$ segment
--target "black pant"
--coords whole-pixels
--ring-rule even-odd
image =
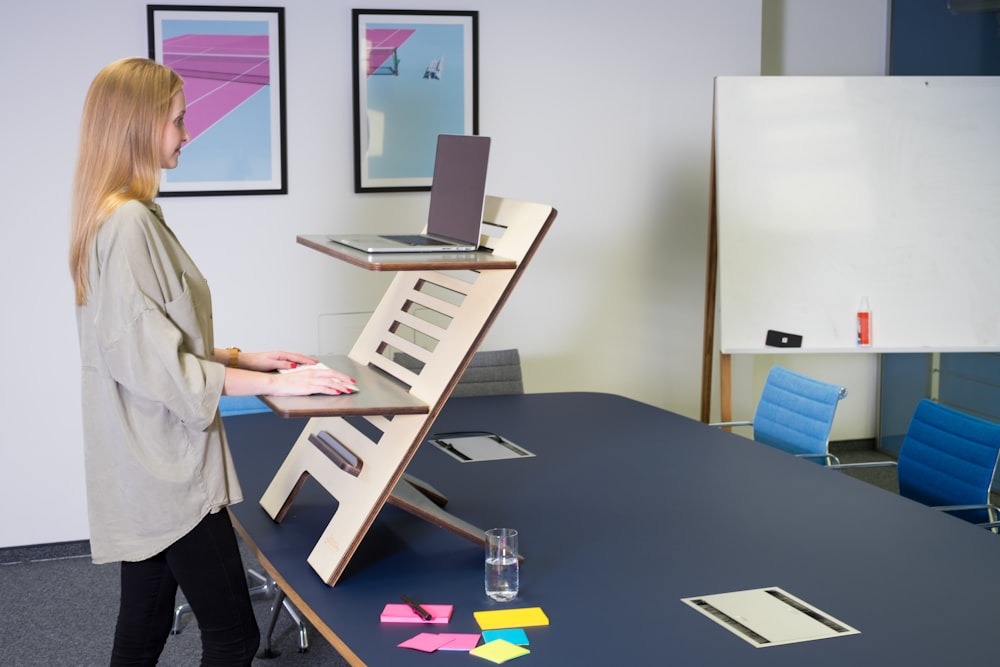
[[[159,554],[143,561],[121,563],[121,598],[111,663],[112,667],[124,666],[155,665],[171,630],[178,586],[183,592],[196,618],[201,634],[203,667],[230,667],[250,665],[259,645],[260,635],[249,596],[246,576],[228,511],[224,510],[207,516],[188,534]]]

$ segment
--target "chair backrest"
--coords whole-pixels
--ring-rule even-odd
[[[524,393],[519,351],[515,348],[496,350],[480,350],[475,353],[452,392],[450,397],[520,394]],[[393,359],[402,366],[411,370],[417,370],[422,366],[421,362],[403,353],[397,353]]]
[[[899,494],[930,506],[985,504],[989,502],[990,489],[1000,455],[1000,425],[967,414],[924,398],[917,406],[902,444],[898,461]],[[984,510],[956,512],[956,516],[977,523],[989,521],[988,513]]]
[[[775,365],[769,372],[753,420],[754,440],[794,454],[823,455],[827,453],[829,436],[838,403],[847,393],[844,387],[820,381]]]
[[[477,351],[452,392],[453,397],[494,395],[503,394],[523,394],[524,392],[519,351],[515,348],[497,350],[483,350]]]

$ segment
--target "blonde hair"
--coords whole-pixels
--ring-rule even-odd
[[[127,58],[108,65],[93,80],[85,100],[82,117],[71,213],[70,268],[76,287],[76,304],[84,305],[89,291],[88,276],[93,244],[99,228],[118,207],[130,200],[152,201],[157,194],[160,180],[160,150],[163,127],[168,122],[171,100],[182,90],[183,82],[175,72],[151,60],[140,58]]]

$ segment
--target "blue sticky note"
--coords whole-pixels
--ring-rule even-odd
[[[485,643],[498,639],[502,639],[516,645],[529,645],[529,640],[524,630],[519,628],[511,629],[489,630],[482,632]]]

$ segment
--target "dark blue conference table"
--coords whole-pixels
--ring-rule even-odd
[[[418,632],[478,632],[473,611],[514,606],[541,606],[551,625],[527,630],[531,653],[512,665],[765,665],[769,666],[952,665],[993,664],[998,651],[993,611],[1000,600],[1000,537],[850,477],[664,410],[614,395],[593,392],[450,399],[431,431],[490,430],[537,454],[532,458],[462,464],[425,442],[407,470],[449,496],[448,510],[481,527],[506,526],[519,529],[523,554],[520,598],[504,606],[484,596],[482,548],[395,508],[385,506],[335,588],[326,586],[308,565],[306,558],[337,504],[313,479],[306,483],[284,523],[275,524],[256,502],[306,421],[261,414],[227,418],[226,424],[247,501],[231,508],[237,524],[265,565],[317,628],[353,665],[492,664],[469,655],[427,654],[395,647]],[[776,586],[861,631],[856,635],[758,649],[681,602],[681,598]],[[381,625],[379,611],[404,593],[424,602],[454,604],[454,616],[447,626]]]

